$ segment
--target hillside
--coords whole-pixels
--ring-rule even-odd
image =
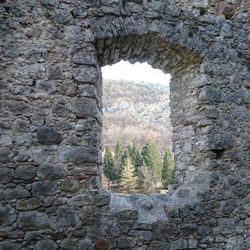
[[[167,86],[145,83],[139,83],[124,81],[104,80],[103,87],[104,91],[103,98],[104,126],[104,146],[109,145],[114,147],[117,141],[121,141],[125,145],[133,141],[142,146],[148,142],[154,142],[158,144],[161,149],[165,148],[167,146],[171,147],[171,127],[169,117],[169,91]]]

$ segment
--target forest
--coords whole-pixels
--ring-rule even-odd
[[[162,153],[156,143],[146,143],[143,147],[139,147],[136,143],[131,143],[124,147],[121,142],[117,142],[115,148],[108,146],[105,147],[103,159],[103,170],[104,174],[103,179],[103,187],[114,192],[127,194],[138,193],[142,193],[147,194],[165,191],[167,193],[168,185],[175,184],[175,169],[173,155],[171,151],[167,146]]]

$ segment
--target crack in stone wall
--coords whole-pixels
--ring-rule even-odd
[[[11,1],[0,1],[1,98],[0,181],[0,249],[158,249],[237,249],[242,250],[250,248],[250,215],[249,130],[249,43],[248,32],[249,13],[246,7],[248,3],[244,1],[228,1],[217,9],[218,1],[204,1],[108,0],[82,1],[55,0]],[[167,195],[143,195],[121,196],[101,190],[100,176],[102,169],[101,149],[102,145],[102,85],[101,66],[115,63],[122,59],[132,61],[147,61],[154,67],[172,74],[171,89],[171,121],[174,128],[173,140],[177,169],[177,186]]]

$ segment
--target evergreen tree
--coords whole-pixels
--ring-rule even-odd
[[[138,170],[140,167],[142,163],[141,154],[139,149],[135,144],[134,142],[133,144],[129,144],[127,148],[129,152],[130,157],[133,165],[135,166],[135,170],[138,175]]]
[[[156,144],[151,143],[147,143],[143,148],[142,153],[142,158],[144,163],[147,167],[151,169],[160,176],[161,176],[162,172],[162,159],[161,154],[159,149]]]
[[[123,148],[121,143],[119,141],[116,143],[115,152],[115,168],[117,179],[118,180],[120,176],[122,167],[123,152]]]
[[[164,156],[163,162],[162,177],[162,182],[165,187],[167,187],[167,186],[175,183],[175,171],[174,160],[172,152],[167,148],[165,151]]]
[[[135,193],[137,190],[137,183],[138,179],[136,175],[135,174],[135,169],[129,158],[129,157],[125,160],[124,165],[124,166],[121,173],[120,182],[120,191],[123,193]]]
[[[128,160],[131,160],[130,155],[128,149],[129,148],[125,148],[125,149],[122,154],[121,165],[121,172],[122,170],[125,166],[126,165]]]
[[[114,158],[113,153],[110,147],[106,147],[105,151],[104,160],[104,164],[103,168],[105,176],[111,180],[112,181],[116,180],[117,178],[115,168],[115,162]]]
[[[154,192],[155,190],[154,180],[152,179],[153,175],[153,171],[146,166],[144,165],[142,165],[138,170],[138,185],[141,193],[149,194],[150,193]]]

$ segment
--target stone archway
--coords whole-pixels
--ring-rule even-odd
[[[249,236],[246,232],[249,228],[249,139],[248,127],[249,119],[249,88],[247,70],[247,10],[239,10],[228,20],[205,11],[187,10],[165,1],[66,1],[48,0],[19,2],[7,0],[0,3],[2,44],[1,87],[1,154],[0,201],[1,249],[24,249],[28,248],[43,249],[73,249],[77,248],[114,249],[163,249],[208,248],[249,249]],[[180,186],[169,198],[136,196],[128,198],[120,197],[97,190],[100,186],[102,107],[101,102],[102,91],[100,66],[116,62],[121,59],[136,61],[145,61],[172,74],[171,95],[172,122],[174,127],[175,152]]]

